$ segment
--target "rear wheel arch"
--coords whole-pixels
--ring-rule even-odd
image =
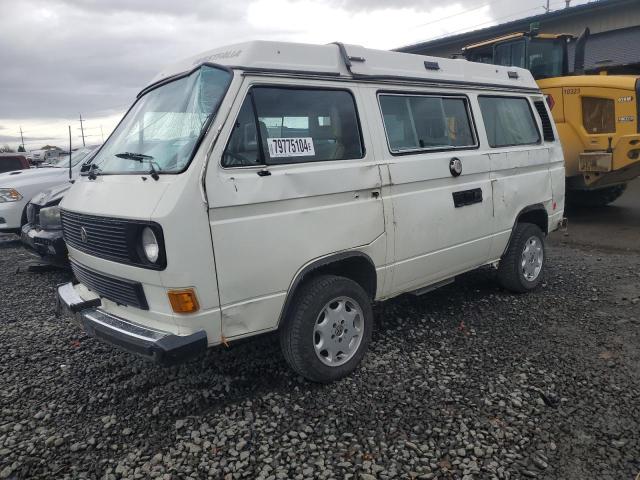
[[[545,235],[548,234],[548,214],[546,209],[543,204],[536,204],[524,208],[518,215],[514,223],[513,228],[515,229],[516,225],[520,223],[530,223],[538,226]]]
[[[543,204],[535,204],[523,208],[517,215],[513,225],[509,240],[503,253],[504,256],[512,242],[514,234],[518,225],[524,223],[529,223],[538,226],[545,236],[548,234],[548,214],[546,209]]]
[[[375,265],[372,260],[367,254],[357,251],[352,251],[348,252],[342,252],[318,259],[305,266],[297,273],[292,282],[279,318],[278,327],[280,327],[290,310],[297,292],[304,283],[314,277],[321,275],[334,275],[347,278],[352,280],[359,284],[365,291],[371,300],[374,300],[377,289],[377,276]]]

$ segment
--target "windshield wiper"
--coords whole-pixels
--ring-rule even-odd
[[[146,159],[153,159],[153,157],[151,156],[139,153],[129,152],[125,152],[121,153],[115,154],[115,156],[120,158],[127,159],[137,160],[141,162]]]
[[[152,178],[157,181],[159,178],[158,171],[162,170],[157,163],[153,161],[153,156],[142,154],[140,153],[126,152],[115,154],[116,157],[138,161],[141,163],[148,161],[150,165],[150,169],[149,173]]]

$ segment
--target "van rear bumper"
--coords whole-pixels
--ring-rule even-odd
[[[56,311],[57,315],[65,313],[71,315],[87,334],[119,348],[147,359],[159,364],[168,365],[179,363],[206,350],[207,346],[207,337],[205,331],[201,330],[189,335],[183,336],[149,328],[129,321],[106,312],[98,308],[101,304],[100,299],[84,301],[77,293],[72,283],[68,283],[58,286],[57,293]]]

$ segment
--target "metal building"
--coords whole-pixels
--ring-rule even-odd
[[[458,56],[464,46],[498,37],[509,33],[529,31],[532,24],[536,24],[542,33],[562,33],[571,34],[577,37],[587,27],[592,31],[586,47],[585,60],[585,70],[591,73],[605,70],[611,73],[640,74],[640,0],[601,0],[521,19],[483,29],[423,42],[396,49],[403,52],[445,57]],[[575,39],[569,46],[569,59],[573,58],[572,52]]]

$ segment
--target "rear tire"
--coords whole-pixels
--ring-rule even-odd
[[[570,206],[579,207],[603,207],[617,200],[625,191],[627,187],[627,183],[623,184],[592,190],[567,190],[567,202]]]
[[[328,383],[342,378],[353,372],[364,356],[370,342],[373,326],[373,316],[370,298],[359,284],[347,278],[331,275],[322,275],[313,278],[304,284],[296,294],[294,301],[280,332],[281,347],[285,358],[293,370],[310,381],[321,383]]]
[[[508,248],[501,260],[498,269],[498,278],[501,285],[506,289],[516,293],[524,293],[535,289],[541,282],[546,259],[546,254],[544,244],[544,235],[538,226],[530,223],[517,223]]]

